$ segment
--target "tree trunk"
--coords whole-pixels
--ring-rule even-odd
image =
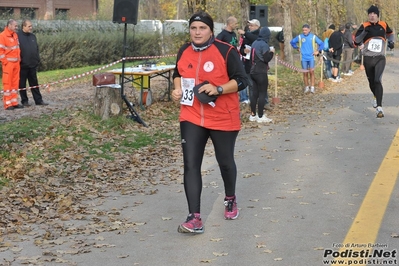
[[[94,103],[94,111],[95,115],[101,116],[103,120],[113,117],[122,115],[122,110],[123,100],[121,94],[120,88],[117,88],[110,86],[105,85],[97,87],[96,88]]]
[[[284,28],[284,32],[283,30],[284,36],[284,40],[285,45],[284,54],[285,61],[286,61],[291,64],[293,64],[294,63],[292,47],[290,44],[290,40],[294,39],[293,38],[292,33],[292,27],[291,8],[292,4],[291,1],[285,1],[281,0],[280,2],[282,9],[283,7]]]
[[[246,23],[249,19],[249,13],[250,5],[251,5],[249,0],[240,0],[241,16],[242,23],[241,28],[246,28],[244,27],[248,24]]]
[[[189,16],[190,16],[195,13],[201,10],[204,11],[206,10],[206,0],[187,0],[187,4]]]

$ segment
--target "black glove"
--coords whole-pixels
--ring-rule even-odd
[[[394,47],[394,42],[390,41],[388,41],[388,48],[393,49]]]

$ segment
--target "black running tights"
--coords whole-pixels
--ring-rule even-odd
[[[251,96],[250,103],[251,111],[255,116],[257,112],[259,117],[262,117],[264,112],[265,100],[267,94],[268,84],[268,77],[266,73],[263,73],[259,74],[251,74],[251,77],[253,81],[252,95]]]
[[[368,56],[364,56],[364,64],[365,70],[369,83],[370,90],[371,90],[377,101],[377,106],[382,106],[383,91],[382,80],[383,71],[384,71],[386,63],[386,59],[385,56],[378,56],[372,57]]]
[[[223,182],[226,196],[234,196],[235,194],[237,170],[234,158],[234,151],[236,139],[239,131],[221,131],[208,129],[185,121],[180,123],[181,135],[181,140],[183,152],[184,168],[184,187],[188,204],[189,213],[200,213],[200,206],[202,187],[201,167],[206,144],[210,136],[214,147],[216,159],[219,165]]]

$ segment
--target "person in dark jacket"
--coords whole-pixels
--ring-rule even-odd
[[[253,92],[251,96],[251,100],[250,104],[251,108],[251,114],[249,118],[250,121],[255,121],[259,123],[268,123],[272,122],[272,119],[268,118],[264,113],[265,100],[267,92],[268,86],[268,78],[267,74],[269,67],[268,63],[270,62],[274,55],[274,47],[272,50],[268,43],[270,41],[271,33],[268,27],[262,27],[260,31],[259,36],[257,40],[253,42],[252,47],[251,55],[252,65],[250,73],[253,81]]]
[[[282,30],[276,35],[276,40],[278,41],[280,50],[280,58],[281,60],[285,60],[285,54],[284,50],[285,48],[284,31],[282,26]]]
[[[342,71],[345,76],[350,76],[354,73],[351,72],[351,66],[353,55],[355,45],[354,45],[351,28],[352,28],[352,24],[350,23],[346,23],[345,28],[344,36],[343,49],[343,58]]]
[[[248,94],[250,98],[251,97],[252,91],[252,83],[253,83],[250,77],[250,72],[252,64],[251,60],[247,57],[246,58],[247,54],[250,54],[250,48],[252,44],[258,37],[260,29],[260,24],[259,20],[255,19],[254,19],[247,21],[248,25],[248,30],[246,31],[239,29],[238,32],[242,37],[243,41],[240,47],[240,53],[242,56],[243,64],[249,80],[248,91],[248,93],[246,88],[246,90],[240,91],[240,101],[243,102],[242,98],[243,99],[247,101],[244,103],[249,103]]]
[[[216,37],[216,39],[220,40],[229,44],[235,47],[237,47],[238,43],[237,35],[236,35],[235,31],[237,27],[237,19],[234,17],[232,16],[228,18],[226,22],[226,26]]]
[[[38,84],[37,71],[38,66],[40,62],[39,50],[36,37],[32,32],[32,24],[30,20],[25,19],[22,23],[22,29],[17,33],[19,40],[21,53],[20,72],[19,91],[22,105],[26,106],[30,106],[28,99],[26,85],[27,80],[28,80],[31,92],[36,105],[49,105],[43,101]]]
[[[332,76],[331,80],[334,82],[338,82],[340,81],[339,74],[339,66],[343,49],[343,43],[345,27],[344,25],[339,25],[339,30],[332,33],[329,39],[329,54],[332,58],[333,63],[332,70]]]

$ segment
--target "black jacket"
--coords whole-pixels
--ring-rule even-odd
[[[243,36],[243,42],[240,48],[240,53],[243,57],[244,56],[246,55],[244,51],[246,45],[252,46],[252,43],[258,38],[260,30],[260,28],[253,31],[247,31]],[[252,64],[251,60],[246,60],[248,59],[243,58],[244,66],[246,73],[250,74],[250,71]]]
[[[336,31],[332,33],[329,39],[329,48],[333,48],[334,50],[333,55],[338,56],[342,54],[343,45],[344,37],[343,33],[340,31]]]
[[[252,65],[250,72],[250,74],[266,74],[269,68],[268,64],[274,56],[274,52],[270,52],[270,47],[268,43],[270,41],[271,33],[268,27],[262,27],[259,34],[258,39],[252,43],[252,49],[251,53]]]
[[[21,68],[35,68],[39,65],[40,61],[39,50],[36,37],[33,33],[26,33],[21,30],[17,33],[18,35],[21,53]]]
[[[354,44],[352,34],[349,29],[346,29],[343,35],[344,37],[344,48],[354,48]]]

